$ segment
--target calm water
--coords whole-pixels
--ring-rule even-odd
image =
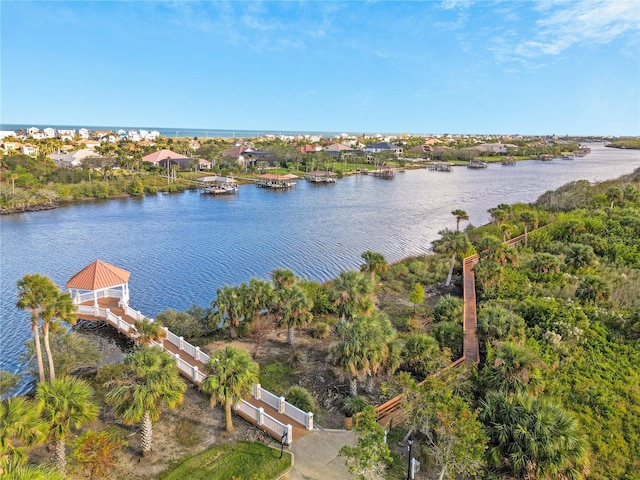
[[[63,286],[72,275],[97,258],[130,271],[131,305],[150,317],[167,308],[184,309],[193,304],[207,306],[215,296],[215,289],[227,284],[235,285],[254,276],[264,278],[275,268],[287,267],[300,276],[315,280],[327,280],[343,270],[358,268],[361,253],[367,250],[379,251],[390,261],[430,251],[431,243],[445,227],[455,228],[455,220],[450,211],[459,208],[467,210],[472,224],[479,225],[489,221],[488,209],[500,203],[530,202],[546,191],[578,179],[593,181],[614,178],[640,167],[640,151],[607,149],[595,146],[589,156],[573,161],[555,160],[551,162],[528,161],[509,167],[494,164],[480,171],[459,167],[451,173],[420,170],[397,173],[393,181],[366,176],[355,176],[342,179],[335,185],[311,185],[302,180],[290,191],[276,192],[249,185],[241,187],[238,196],[213,197],[195,192],[94,202],[46,211],[0,217],[1,241],[0,368],[15,371],[20,367],[17,358],[30,334],[28,314],[16,309],[16,281],[28,273],[42,273]]]

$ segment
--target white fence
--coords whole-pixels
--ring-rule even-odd
[[[254,398],[261,400],[265,403],[278,411],[278,413],[285,415],[303,426],[308,430],[313,430],[313,412],[305,412],[286,401],[284,397],[279,397],[265,389],[259,384],[253,386],[253,394]]]
[[[287,424],[286,425],[264,412],[264,409],[260,407],[256,407],[244,400],[242,400],[232,408],[244,417],[253,421],[259,426],[271,431],[277,436],[281,436],[285,444],[289,445],[293,440],[293,429],[291,425]]]
[[[253,386],[253,396],[300,424],[308,430],[313,430],[313,413],[303,411],[286,401],[284,397],[279,397],[257,384]],[[293,429],[291,425],[286,425],[264,412],[264,410],[242,400],[239,404],[234,406],[234,410],[238,411],[254,420],[257,424],[275,433],[282,432],[282,436],[286,431],[285,443],[290,444],[293,440]],[[102,308],[98,306],[77,305],[77,313],[90,315],[103,318],[120,331],[130,336],[135,327],[116,315],[107,308]],[[196,360],[205,364],[209,362],[210,356],[172,332],[163,326],[166,336],[166,341]],[[196,365],[192,365],[178,354],[174,354],[170,351],[165,349],[175,357],[177,366],[180,372],[194,383],[200,385],[206,376]],[[123,313],[136,321],[140,321],[146,317],[151,322],[155,321],[145,316],[126,305]],[[92,293],[77,296],[76,300],[83,302],[94,298]],[[163,344],[154,342],[154,344],[164,349]],[[90,295],[89,299],[81,300],[86,295]],[[110,293],[120,292],[116,290]]]

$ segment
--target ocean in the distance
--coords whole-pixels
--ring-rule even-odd
[[[78,130],[81,128],[86,128],[91,131],[116,131],[121,129],[126,131],[143,129],[149,131],[158,131],[161,135],[166,137],[213,138],[255,138],[267,135],[273,135],[278,136],[283,135],[287,136],[318,135],[322,137],[332,138],[344,132],[293,131],[275,130],[248,130],[216,129],[191,128],[140,126],[129,126],[125,125],[111,126],[69,125],[60,125],[40,124],[0,124],[0,130],[7,131],[14,131],[25,130],[31,127],[35,127],[41,130],[48,127],[58,130]],[[362,131],[356,134],[361,135]]]

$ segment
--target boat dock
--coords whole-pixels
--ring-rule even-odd
[[[377,177],[386,179],[390,179],[394,178],[395,174],[395,169],[390,166],[382,166],[374,170],[366,171],[365,169],[364,173]]]
[[[432,162],[427,166],[428,170],[435,171],[440,171],[449,172],[453,171],[453,164],[448,162]]]
[[[131,273],[97,259],[72,277],[66,284],[77,310],[77,318],[92,321],[104,321],[135,342],[139,336],[135,327],[135,322],[144,320],[155,321],[129,306],[129,291],[128,280]],[[252,387],[252,393],[232,407],[234,412],[265,431],[276,440],[287,445],[314,429],[313,413],[302,411],[286,401],[284,397],[273,394],[257,384]],[[174,334],[164,326],[165,336],[152,344],[166,351],[174,357],[179,371],[187,380],[199,387],[206,376],[206,364],[211,360],[207,353]]]
[[[199,187],[202,191],[204,193],[215,195],[226,194],[234,194],[238,193],[239,189],[237,182],[233,177],[213,176],[206,176],[198,179]]]
[[[297,182],[294,180],[298,178],[296,175],[290,174],[278,175],[280,174],[263,174],[258,177],[255,181],[257,186],[261,188],[278,189],[287,189],[295,186]]]
[[[316,183],[335,184],[337,181],[337,174],[333,172],[327,171],[321,171],[317,170],[315,171],[311,171],[306,174],[304,178],[308,181],[312,183]]]

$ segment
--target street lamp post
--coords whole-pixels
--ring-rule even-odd
[[[408,462],[407,475],[406,480],[412,480],[411,470],[412,450],[413,439],[410,437],[408,440]]]

